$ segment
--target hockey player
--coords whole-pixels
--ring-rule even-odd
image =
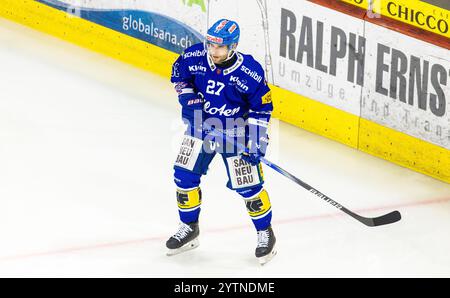
[[[227,169],[229,180],[226,186],[235,191],[243,198],[249,214],[257,231],[257,245],[255,253],[261,264],[267,263],[275,254],[275,238],[271,225],[271,205],[267,191],[263,187],[264,180],[259,158],[264,156],[268,143],[267,130],[273,107],[271,100],[271,92],[264,77],[264,72],[260,64],[250,55],[246,55],[236,51],[240,35],[240,29],[236,22],[222,18],[208,30],[205,42],[194,45],[183,52],[173,65],[171,81],[175,86],[182,109],[182,116],[188,127],[174,166],[174,179],[177,187],[176,194],[181,223],[177,232],[167,241],[168,255],[173,255],[197,247],[199,243],[199,216],[202,197],[200,186],[201,176],[206,174],[209,165],[216,153],[220,153]],[[211,138],[205,123],[213,124],[214,129],[224,134],[235,142],[244,144],[246,150],[237,150],[238,146],[230,146],[217,138]]]

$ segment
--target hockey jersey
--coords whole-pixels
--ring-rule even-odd
[[[203,110],[204,119],[214,117],[219,120],[225,129],[227,126],[227,119],[234,119],[241,118],[245,120],[251,118],[260,123],[268,123],[273,109],[271,95],[271,91],[264,77],[264,71],[260,64],[251,56],[236,52],[237,58],[235,63],[227,68],[223,68],[217,67],[207,53],[203,42],[190,47],[183,52],[173,64],[172,71],[171,82],[177,84],[178,94],[193,93],[198,97],[204,99]]]

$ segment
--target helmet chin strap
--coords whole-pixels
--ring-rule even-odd
[[[224,61],[227,61],[231,59],[234,55],[236,51],[237,46],[236,42],[235,44],[230,45],[230,48],[228,52],[227,59]]]
[[[232,59],[235,54],[235,51],[234,50],[230,50],[228,54],[226,60],[225,58],[224,62],[229,60]]]

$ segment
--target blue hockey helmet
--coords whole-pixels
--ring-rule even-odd
[[[220,19],[213,25],[208,29],[206,37],[206,43],[212,43],[220,45],[227,45],[230,49],[232,45],[237,45],[240,35],[240,29],[237,23],[233,21],[225,19]]]

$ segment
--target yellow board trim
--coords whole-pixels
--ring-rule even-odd
[[[444,148],[418,139],[408,135],[386,127],[368,120],[361,118],[360,125],[359,150],[366,152],[378,157],[388,160],[397,164],[446,182],[450,184],[450,150]]]
[[[412,169],[443,181],[450,183],[450,150],[426,142],[366,120],[354,115],[278,87],[271,85],[274,105],[274,116],[282,120],[312,132],[340,142],[352,147]],[[179,55],[137,39],[77,17],[71,16],[63,12],[32,0],[1,0],[0,5],[0,16],[9,19],[84,47],[166,77],[171,75],[171,65]]]
[[[271,85],[273,94],[274,116],[279,119],[309,131],[337,141],[356,149],[358,144],[358,135],[359,117],[295,93],[276,86]]]

